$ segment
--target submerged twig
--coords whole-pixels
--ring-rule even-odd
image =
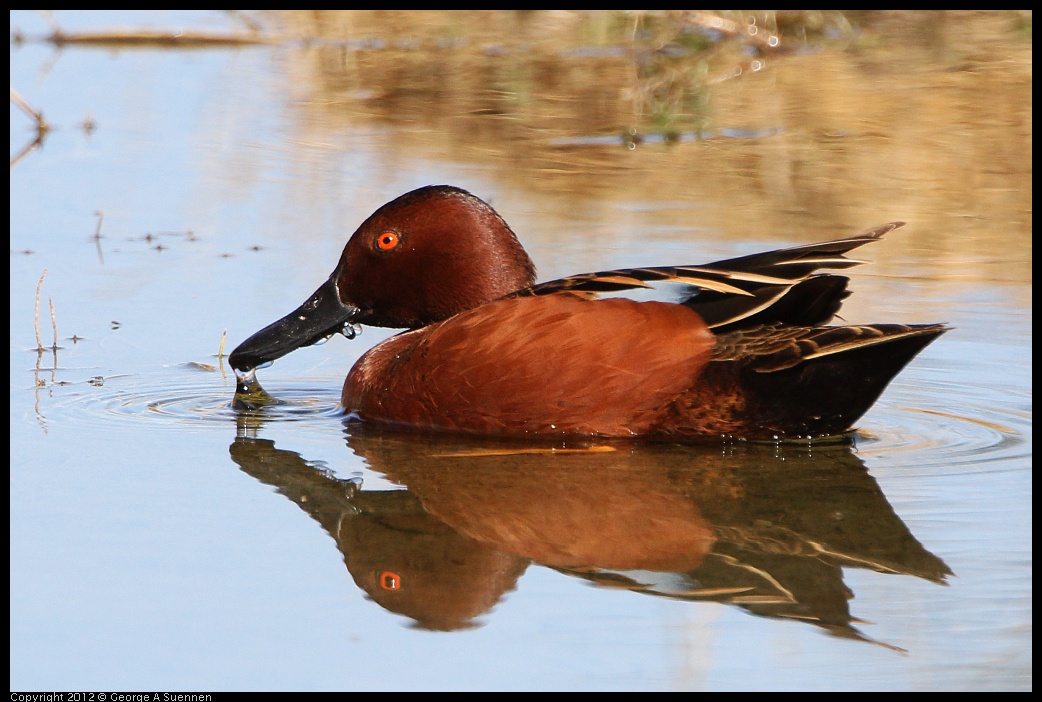
[[[34,122],[36,133],[35,137],[20,151],[11,158],[11,168],[26,155],[41,145],[44,139],[51,128],[40,111],[30,105],[12,85],[10,89],[11,102],[28,115]]]
[[[53,340],[51,350],[58,350],[58,343],[57,345],[58,338],[56,322],[56,316],[52,298],[48,296],[52,325]]]
[[[44,269],[38,281],[35,298],[34,319],[34,327],[37,344],[36,352],[41,353],[49,347],[43,347],[40,332],[39,310],[40,306],[40,296],[43,281],[48,269]],[[55,308],[53,303],[53,299],[48,297],[52,325],[53,341],[52,345],[49,349],[55,351],[59,348],[57,343],[58,339]]]
[[[44,269],[39,279],[36,291],[34,317],[34,325],[37,344],[37,351],[41,353],[44,349],[40,335],[39,320],[39,309],[40,293],[43,281],[48,269]]]
[[[21,109],[32,119],[38,124],[47,124],[41,112],[30,105],[12,85],[10,91],[11,100],[15,105]]]
[[[154,47],[189,48],[254,45],[278,43],[279,39],[274,37],[252,33],[214,33],[202,31],[175,29],[170,30],[156,29],[119,29],[88,32],[66,33],[58,28],[42,39],[59,47],[69,44],[114,47]]]
[[[101,234],[101,228],[104,215],[104,211],[95,211],[95,214],[98,218],[96,230],[94,236],[92,237],[96,244],[97,251],[99,258],[99,262],[104,266],[103,252],[100,244]]]

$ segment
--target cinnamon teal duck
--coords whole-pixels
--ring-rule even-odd
[[[490,435],[582,435],[680,440],[710,437],[777,440],[846,435],[906,364],[948,328],[942,324],[883,324],[827,326],[848,294],[848,277],[832,272],[864,263],[845,255],[903,225],[895,221],[846,238],[696,265],[623,269],[583,274],[535,285],[535,267],[508,224],[491,206],[463,189],[440,184],[414,190],[377,209],[351,236],[333,273],[301,307],[243,341],[228,357],[231,367],[248,376],[260,366],[340,332],[353,339],[358,324],[405,329],[366,352],[350,370],[342,391],[343,408],[358,420],[416,429]],[[646,288],[673,288],[673,301],[637,301],[613,295]]]

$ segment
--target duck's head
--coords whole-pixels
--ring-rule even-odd
[[[252,335],[232,352],[228,362],[238,371],[248,371],[347,329],[356,324],[412,329],[425,326],[491,301],[534,283],[535,267],[507,223],[488,204],[461,188],[440,185],[423,187],[403,195],[379,208],[351,236],[333,273],[304,304],[290,314]]]

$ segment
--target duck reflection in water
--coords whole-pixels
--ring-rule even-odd
[[[726,603],[756,615],[807,622],[840,636],[871,641],[855,627],[847,602],[854,596],[843,581],[843,567],[910,575],[941,584],[952,571],[913,537],[848,444],[806,446],[741,444],[730,448],[616,442],[522,443],[392,432],[350,423],[346,443],[370,468],[406,488],[398,491],[370,491],[311,466],[298,453],[277,449],[272,441],[240,436],[230,447],[231,458],[244,471],[294,501],[333,537],[356,584],[383,608],[409,617],[417,628],[447,631],[475,627],[533,563],[604,586],[683,600]]]

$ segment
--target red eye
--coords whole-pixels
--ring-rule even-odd
[[[399,245],[400,241],[400,237],[398,233],[389,230],[383,232],[376,237],[375,241],[375,245],[378,250],[385,251],[390,251]]]

